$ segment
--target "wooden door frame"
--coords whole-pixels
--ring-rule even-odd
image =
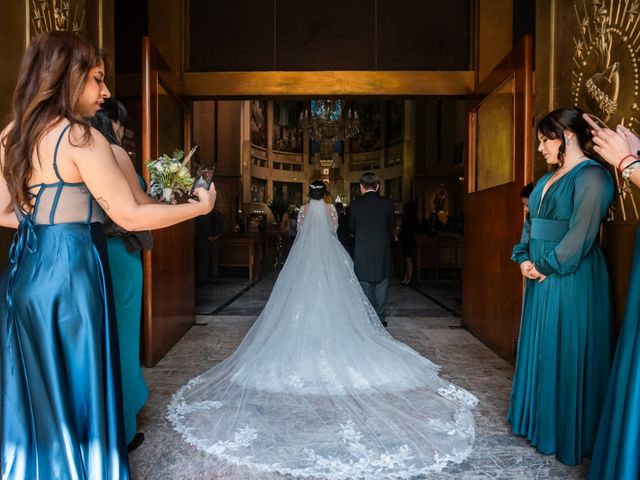
[[[533,38],[526,35],[486,78],[470,96],[469,107],[469,149],[465,170],[467,188],[464,204],[465,216],[462,323],[465,327],[502,357],[511,362],[515,361],[515,348],[518,337],[523,287],[523,279],[517,266],[510,259],[512,246],[519,241],[524,215],[519,196],[520,189],[532,179],[532,144],[534,111],[533,104]],[[512,182],[475,192],[476,126],[476,112],[480,103],[512,76],[514,77],[513,178]]]
[[[144,345],[143,352],[144,364],[148,367],[154,366],[188,330],[194,322],[195,314],[195,290],[193,244],[193,221],[188,221],[174,226],[154,231],[154,249],[143,251],[143,309],[142,316]],[[142,132],[141,148],[143,176],[148,185],[150,180],[146,162],[150,159],[157,158],[162,152],[158,152],[158,95],[161,87],[182,106],[184,115],[183,130],[184,150],[191,148],[192,110],[189,102],[182,99],[185,89],[181,81],[171,70],[149,38],[145,36],[143,40],[142,57]]]

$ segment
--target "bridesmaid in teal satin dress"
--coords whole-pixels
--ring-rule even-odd
[[[603,254],[597,242],[600,225],[606,214],[614,192],[612,177],[601,164],[585,157],[591,135],[579,109],[567,108],[551,112],[538,123],[539,150],[553,168],[538,181],[529,199],[529,214],[524,227],[521,242],[514,247],[512,259],[520,265],[526,280],[517,360],[508,415],[514,434],[526,436],[542,454],[555,454],[560,461],[569,465],[579,464],[592,450],[607,384],[611,357],[612,326],[609,279]]]
[[[143,272],[140,251],[142,247],[149,248],[152,238],[149,232],[127,232],[115,226],[109,231],[117,231],[117,235],[107,234],[107,246],[109,257],[109,264],[113,280],[113,288],[119,340],[122,381],[125,439],[130,450],[140,445],[144,438],[144,434],[137,432],[137,423],[136,416],[148,399],[148,389],[140,367],[140,338]],[[91,121],[93,127],[102,133],[111,145],[119,165],[138,203],[143,204],[156,203],[144,191],[144,181],[135,171],[130,157],[122,146],[124,130],[128,117],[125,107],[113,97],[105,100],[101,109]],[[139,238],[148,239],[147,246],[138,241]],[[108,220],[108,225],[115,225]]]
[[[215,190],[195,189],[200,201],[186,205],[139,205],[135,200],[106,140],[86,123],[110,94],[104,82],[105,71],[102,54],[79,36],[68,32],[47,32],[32,39],[22,63],[14,95],[12,122],[0,133],[0,226],[17,229],[9,254],[10,264],[0,277],[0,473],[3,480],[126,480],[130,478],[123,428],[118,343],[105,241],[102,230],[103,208],[115,221],[132,231],[163,227],[210,212],[216,200]]]
[[[607,395],[601,418],[589,472],[589,480],[636,480],[640,478],[640,231],[637,231],[625,316],[618,341],[609,383]],[[615,132],[608,129],[601,131],[597,125],[593,125],[596,130],[595,140],[597,153],[627,178],[630,183],[640,186],[640,163],[636,155],[640,148],[640,139],[623,127],[618,127]]]

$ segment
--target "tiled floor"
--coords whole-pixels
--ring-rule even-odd
[[[390,333],[442,367],[442,376],[469,390],[479,398],[480,402],[475,414],[477,428],[474,452],[461,465],[452,465],[432,478],[440,480],[521,479],[580,479],[585,477],[586,467],[565,467],[552,457],[538,454],[524,439],[511,435],[505,420],[512,370],[510,365],[498,357],[460,326],[460,318],[454,314],[461,309],[456,290],[446,286],[422,287],[421,291],[393,283],[389,289],[388,316]],[[155,367],[144,372],[150,388],[150,399],[139,417],[139,429],[145,432],[146,442],[130,456],[134,478],[147,480],[172,479],[237,479],[249,480],[264,479],[283,480],[288,477],[252,473],[241,468],[226,465],[186,444],[172,428],[165,416],[166,406],[173,393],[191,378],[208,369],[229,355],[240,342],[268,298],[274,279],[270,277],[253,286],[228,305],[229,300],[247,288],[246,282],[238,281],[198,292],[200,311],[217,311],[217,315],[200,315],[197,323],[166,357]]]

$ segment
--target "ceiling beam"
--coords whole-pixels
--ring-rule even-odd
[[[262,71],[258,72],[188,72],[182,75],[187,95],[198,98],[248,98],[277,96],[304,97],[331,96],[401,96],[446,95],[466,95],[474,90],[475,71]]]

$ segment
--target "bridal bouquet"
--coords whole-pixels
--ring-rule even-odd
[[[181,196],[189,192],[193,184],[194,180],[190,175],[189,169],[187,166],[195,149],[195,147],[185,159],[183,150],[176,150],[170,155],[164,154],[156,160],[148,161],[146,165],[150,175],[150,194],[154,197],[162,200],[163,202],[170,203],[175,200],[176,193]]]

